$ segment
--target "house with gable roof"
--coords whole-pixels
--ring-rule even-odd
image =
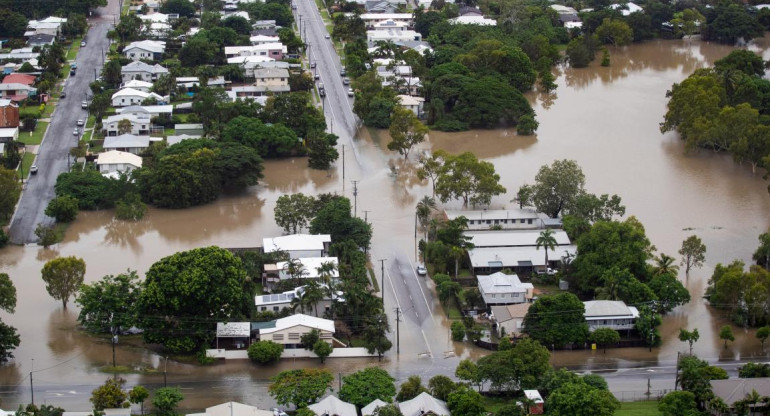
[[[478,275],[477,277],[479,290],[482,297],[487,306],[496,305],[504,305],[528,302],[534,296],[534,286],[530,283],[522,283],[516,274],[505,274],[501,272],[497,272],[490,275]]]
[[[133,61],[148,60],[161,60],[165,51],[166,43],[162,41],[146,40],[132,42],[124,48],[123,53],[125,57]]]
[[[335,396],[330,395],[318,402],[307,406],[307,408],[313,412],[317,416],[357,416],[356,406],[350,403],[345,402]]]
[[[585,308],[585,318],[589,331],[593,331],[600,328],[610,328],[616,330],[630,330],[634,328],[636,320],[639,318],[639,312],[636,307],[628,306],[622,301],[598,300],[584,302]]]
[[[123,82],[126,83],[132,80],[136,79],[148,82],[153,82],[161,75],[169,73],[169,70],[158,64],[151,65],[138,61],[129,63],[128,65],[122,67],[121,72]]]
[[[426,392],[422,392],[417,396],[410,400],[403,401],[398,404],[399,408],[404,416],[424,416],[428,415],[441,416],[450,416],[450,412],[447,406],[446,402],[437,399]]]

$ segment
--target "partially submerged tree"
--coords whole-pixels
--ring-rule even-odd
[[[705,260],[706,246],[702,243],[701,239],[694,235],[692,235],[683,241],[682,247],[679,251],[679,254],[682,255],[682,263],[685,267],[685,271],[686,275],[689,275],[689,271],[693,268],[702,266]]]
[[[68,257],[61,257],[47,262],[41,271],[42,277],[46,285],[46,289],[51,297],[57,300],[61,300],[63,308],[67,310],[67,304],[71,296],[75,294],[78,289],[83,282],[86,269],[86,265],[83,259],[72,256]]]

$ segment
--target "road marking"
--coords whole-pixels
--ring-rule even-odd
[[[409,297],[411,301],[412,300],[413,302],[413,299],[410,293]]]
[[[429,353],[431,358],[433,358],[432,349],[431,351],[430,345],[425,334],[424,330],[421,329],[421,332],[425,341]]]

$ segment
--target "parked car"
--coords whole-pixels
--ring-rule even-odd
[[[352,88],[348,88],[347,93],[348,96],[350,97],[354,97],[355,93],[354,95],[354,90]]]
[[[78,119],[76,125],[80,127],[80,126],[84,126],[85,123],[83,119]]]
[[[315,80],[319,80],[320,78],[320,76],[317,72],[314,76]]]
[[[79,134],[80,133],[78,128],[75,128],[73,132],[74,137],[75,136],[78,136]]]
[[[344,85],[349,85],[350,83],[350,82],[349,78],[345,77],[342,81]]]
[[[423,276],[427,275],[427,269],[422,265],[418,265],[416,269],[418,275]]]
[[[317,68],[316,67],[316,62],[311,62],[310,64],[310,68],[313,69]]]
[[[76,74],[76,70],[75,68],[71,68],[70,71],[70,76],[75,76]]]
[[[346,75],[346,68],[345,70],[344,68],[340,70],[340,75],[341,77],[345,77]]]
[[[83,40],[80,45],[81,47],[85,47],[86,46],[86,42],[87,41]]]
[[[554,269],[550,268],[545,268],[547,269],[540,269],[536,271],[536,274],[541,275],[551,275],[551,276],[556,274],[556,272]]]
[[[38,167],[36,165],[32,165],[30,168],[29,173],[33,175],[37,174],[38,170]]]
[[[82,101],[81,106],[82,109],[87,109],[88,107],[88,102],[86,101]]]
[[[330,35],[328,34],[326,34],[325,37],[326,39],[330,39]]]
[[[273,411],[274,416],[289,416],[285,412],[277,408],[271,408],[272,413]]]
[[[62,90],[60,96],[60,98],[66,98],[66,91]]]

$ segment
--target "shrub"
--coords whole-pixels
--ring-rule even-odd
[[[250,345],[247,352],[248,356],[251,360],[260,364],[266,364],[278,361],[280,358],[283,351],[283,345],[271,341],[263,340],[254,343]]]
[[[464,340],[465,336],[465,328],[464,324],[460,321],[454,321],[451,325],[451,336],[453,341],[457,341],[459,342]]]
[[[45,210],[45,215],[55,218],[56,221],[65,223],[74,221],[78,213],[78,200],[70,195],[62,195],[51,200]]]
[[[60,239],[60,235],[57,231],[54,226],[46,226],[42,224],[38,224],[34,232],[39,239],[39,244],[46,248],[54,244],[58,243]]]
[[[115,217],[120,220],[137,221],[143,218],[147,210],[147,206],[141,201],[140,196],[136,193],[129,193],[118,201],[116,205]]]

